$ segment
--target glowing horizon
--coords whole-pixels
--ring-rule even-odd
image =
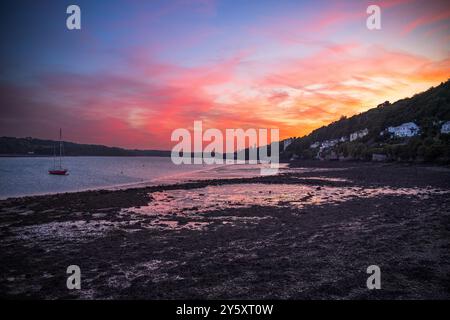
[[[169,149],[175,144],[170,141],[171,132],[178,128],[191,128],[195,120],[201,120],[207,128],[280,128],[280,139],[304,135],[341,117],[357,114],[388,100],[392,102],[419,93],[450,78],[450,8],[445,1],[399,0],[375,1],[382,9],[382,29],[370,31],[366,27],[368,1],[265,1],[251,2],[196,0],[111,2],[104,4],[77,0],[82,12],[82,30],[69,32],[65,27],[65,3],[52,2],[1,5],[10,13],[5,22],[10,30],[2,30],[2,35],[8,45],[3,51],[0,78],[1,102],[0,135],[53,139],[57,136],[59,127],[63,127],[65,140],[138,149]]]

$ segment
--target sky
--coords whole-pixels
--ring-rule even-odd
[[[350,116],[374,107],[387,100],[392,102],[419,93],[450,78],[450,3],[438,0],[327,1],[251,0],[184,0],[120,1],[108,0],[34,1],[1,1],[0,102],[0,136],[33,137],[57,140],[59,128],[63,128],[64,140],[140,149],[170,149],[175,143],[170,140],[172,131],[179,128],[192,129],[195,120],[202,120],[204,128],[230,129],[235,128],[280,128],[280,139],[304,135],[343,116]],[[81,8],[81,30],[68,30],[66,26],[66,8],[73,3]],[[367,8],[371,3],[381,7],[381,30],[369,30],[366,26]]]

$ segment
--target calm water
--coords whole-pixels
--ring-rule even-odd
[[[64,167],[69,168],[69,175],[65,176],[48,175],[48,170],[53,163],[52,157],[6,157],[0,159],[0,199],[19,196],[79,191],[91,189],[118,187],[143,184],[148,185],[164,183],[172,183],[189,180],[216,178],[223,178],[246,177],[260,175],[259,166],[251,165],[214,165],[174,165],[169,157],[64,157]]]
[[[0,198],[28,195],[43,194],[76,191],[141,183],[157,183],[159,178],[174,178],[180,174],[210,169],[201,165],[174,165],[169,157],[65,157],[63,166],[69,169],[69,175],[65,176],[48,175],[48,169],[53,165],[52,158],[42,157],[18,157],[16,158],[0,158]]]

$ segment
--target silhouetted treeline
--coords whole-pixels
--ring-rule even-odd
[[[403,99],[391,104],[387,101],[374,108],[349,118],[345,117],[328,125],[315,130],[309,135],[296,139],[287,149],[288,153],[295,154],[303,158],[311,158],[315,156],[315,152],[309,148],[311,144],[317,141],[322,141],[347,137],[352,133],[367,128],[369,131],[368,135],[356,141],[341,143],[332,150],[345,157],[349,156],[358,159],[369,159],[373,153],[380,153],[385,154],[392,160],[418,160],[433,161],[439,158],[445,162],[450,162],[450,144],[448,135],[440,133],[441,123],[450,120],[450,80],[422,93]],[[380,136],[380,132],[391,126],[397,126],[407,122],[413,122],[420,126],[420,135],[415,137],[402,139],[396,138],[392,139],[388,136]]]
[[[54,152],[59,153],[59,142],[57,141],[28,138],[0,137],[0,155],[25,155],[50,156],[54,154]],[[101,145],[80,144],[71,142],[64,142],[64,155],[71,156],[170,156],[170,151],[154,150],[132,150],[114,147],[109,147]]]

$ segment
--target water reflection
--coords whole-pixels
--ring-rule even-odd
[[[413,196],[419,200],[427,198],[429,194],[446,193],[450,191],[427,188],[398,188],[382,187],[376,188],[320,186],[281,184],[235,184],[216,186],[209,186],[202,188],[187,190],[174,190],[151,193],[152,200],[147,206],[126,209],[125,212],[147,215],[159,216],[160,220],[154,223],[170,228],[180,228],[180,223],[164,220],[168,217],[180,217],[202,219],[199,213],[230,208],[242,208],[256,205],[267,206],[303,208],[311,205],[338,204],[356,198],[371,198],[381,196]],[[186,225],[185,228],[200,229],[207,225],[199,223],[201,225]],[[237,216],[236,219],[243,218]]]

